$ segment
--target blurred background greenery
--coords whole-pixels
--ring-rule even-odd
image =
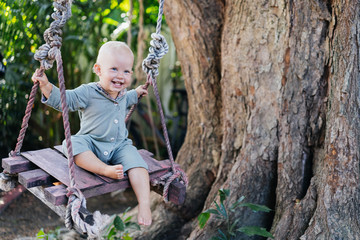
[[[64,65],[64,72],[67,89],[72,89],[84,83],[97,81],[96,76],[92,71],[92,67],[96,59],[97,51],[102,44],[109,40],[117,40],[127,42],[133,50],[135,57],[133,86],[145,83],[145,76],[141,71],[138,64],[146,57],[150,40],[150,34],[155,31],[159,3],[155,0],[127,0],[123,1],[109,0],[73,0],[72,15],[63,30],[63,44],[61,49]],[[32,85],[31,77],[35,69],[39,67],[39,63],[32,58],[36,49],[44,43],[42,36],[43,32],[48,28],[52,20],[50,16],[53,11],[52,0],[0,0],[0,133],[0,157],[6,157],[15,147],[26,105]],[[162,33],[167,39],[170,49],[169,53],[162,59],[158,81],[159,89],[166,118],[171,142],[175,157],[185,137],[187,121],[187,99],[179,63],[176,56],[176,52],[169,29],[163,20]],[[158,158],[163,159],[168,158],[164,142],[158,112],[153,94],[143,98],[132,118],[128,125],[130,136],[137,148],[145,148],[154,153]],[[61,144],[64,138],[62,118],[60,113],[40,103],[40,94],[38,92],[23,145],[22,151],[39,149]],[[70,119],[72,134],[76,133],[79,128],[79,119],[77,113],[70,113]],[[58,85],[56,69],[47,70],[47,76],[52,83]]]

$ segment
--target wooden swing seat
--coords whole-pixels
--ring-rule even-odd
[[[64,213],[63,209],[67,203],[67,188],[70,184],[68,161],[61,151],[61,146],[57,146],[53,149],[49,148],[35,151],[22,152],[20,156],[11,157],[2,159],[2,166],[7,173],[12,174],[18,174],[18,182],[20,183],[41,200],[52,209],[60,215]],[[127,176],[120,180],[117,180],[91,173],[75,165],[76,184],[86,198],[92,197],[122,189],[131,187],[129,180]],[[150,180],[155,180],[168,173],[171,172],[171,164],[169,160],[165,160],[159,161],[153,158],[151,152],[142,149],[138,151],[148,165],[149,169]],[[181,204],[185,201],[186,186],[176,180],[170,184],[168,196],[170,201],[176,204]],[[160,194],[162,193],[161,187],[156,186],[151,189]]]

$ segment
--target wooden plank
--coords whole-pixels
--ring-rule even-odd
[[[168,200],[177,205],[181,205],[184,203],[186,195],[186,186],[179,182],[175,181],[174,181],[169,185]],[[156,186],[151,186],[151,190],[161,195],[163,195],[163,187],[162,185],[158,185]]]
[[[113,182],[98,186],[96,186],[90,189],[82,190],[82,192],[86,198],[87,198],[107,193],[112,192],[117,190],[131,187],[128,177],[126,177],[120,180],[116,180]],[[62,185],[55,186],[49,187],[45,189],[45,195],[48,201],[55,205],[61,205],[67,203],[66,190],[66,186]],[[169,200],[174,203],[180,205],[185,201],[186,187],[182,184],[174,181],[169,188]],[[166,172],[162,172],[158,171],[149,176],[154,179],[162,176],[168,172],[169,172],[167,169]],[[152,190],[162,195],[162,188],[152,187]]]
[[[46,198],[44,192],[44,188],[40,187],[34,187],[27,190],[31,192],[31,193],[39,199],[52,210],[57,214],[58,214],[63,221],[65,220],[66,214],[66,207],[67,206],[63,205],[56,206],[50,203]],[[84,234],[81,230],[77,225],[74,225],[75,230],[79,233]],[[80,208],[80,213],[82,210],[82,208]]]
[[[28,160],[22,156],[14,156],[16,157],[3,158],[2,161],[2,168],[3,168],[5,172],[12,174],[17,174],[17,173],[29,170],[36,168],[36,166]]]
[[[67,204],[66,188],[69,184],[68,173],[67,160],[60,151],[61,151],[61,146],[55,146],[56,150],[46,149],[23,153],[23,155],[36,164],[41,167],[47,172],[66,185],[53,186],[45,189],[45,195],[48,201],[55,205]],[[127,188],[131,186],[127,176],[126,178],[119,180],[113,179],[102,176],[97,176],[82,169],[76,166],[76,183],[86,198],[103,194],[117,190]],[[139,150],[140,154],[147,163],[149,167],[149,174],[151,180],[158,178],[171,171],[171,165],[169,160],[165,160],[159,161],[152,158],[153,154],[146,150]],[[171,192],[169,189],[169,197],[170,201],[174,201],[174,203],[179,204],[184,201],[185,195],[183,186],[179,186],[172,184],[171,187]],[[90,183],[87,179],[92,179],[95,181]],[[184,194],[178,197],[177,194]]]
[[[41,169],[34,169],[36,170],[32,170],[19,173],[18,178],[19,183],[20,183],[27,188],[29,188],[37,186],[48,185],[57,180],[53,178],[53,177]]]
[[[65,205],[60,205],[56,206],[51,203],[47,200],[45,196],[43,187],[32,187],[34,188],[29,188],[28,191],[29,191],[38,198],[46,205],[56,213],[63,219],[65,219],[66,213],[66,209]]]
[[[48,201],[52,204],[56,206],[60,205],[67,204],[68,199],[66,195],[67,194],[67,190],[65,185],[61,184],[62,185],[59,185],[48,187],[44,189],[44,193],[47,200]]]
[[[22,153],[22,155],[35,164],[67,186],[69,186],[70,182],[68,166],[67,159],[61,154],[55,150],[47,148],[42,150],[32,151]],[[78,186],[82,191],[90,188],[104,184],[104,181],[97,177],[95,175],[84,170],[75,165],[75,172],[76,182]]]
[[[169,189],[168,196],[170,201],[178,205],[182,205],[185,201],[186,195],[186,186],[182,184],[179,182],[172,182],[169,187]]]
[[[59,153],[63,154],[62,149],[62,145],[57,145],[53,147],[55,148],[54,149],[58,151]]]

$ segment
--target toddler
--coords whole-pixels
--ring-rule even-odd
[[[124,42],[112,41],[106,43],[100,48],[96,62],[92,68],[99,78],[99,82],[84,84],[72,90],[66,90],[66,98],[69,111],[78,111],[80,119],[80,131],[71,137],[74,159],[75,163],[82,168],[94,173],[116,179],[124,178],[124,171],[128,174],[133,189],[136,195],[139,204],[138,221],[139,225],[150,225],[152,221],[150,206],[150,191],[148,167],[128,137],[125,121],[128,107],[137,103],[138,99],[141,95],[147,95],[147,90],[140,86],[134,90],[126,91],[132,81],[132,69],[134,58],[132,51]],[[42,93],[42,102],[61,112],[60,89],[50,83],[44,73],[41,77],[37,77],[38,69],[32,77],[33,82],[38,82]],[[67,156],[67,147],[63,141],[63,151]]]

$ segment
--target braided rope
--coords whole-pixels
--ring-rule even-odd
[[[34,58],[40,62],[40,70],[38,75],[41,76],[45,70],[50,69],[55,61],[57,62],[57,68],[61,98],[61,103],[63,111],[63,121],[65,132],[66,142],[68,153],[68,161],[70,181],[70,185],[68,191],[69,202],[66,211],[65,223],[67,227],[72,228],[74,223],[91,238],[98,237],[101,230],[96,223],[100,223],[102,218],[107,218],[98,213],[94,214],[95,223],[91,224],[86,223],[80,216],[79,211],[81,207],[86,208],[86,199],[76,185],[75,176],[75,167],[72,149],[70,128],[68,112],[68,107],[66,103],[66,92],[62,61],[60,49],[62,44],[62,32],[61,28],[65,25],[66,21],[71,17],[71,0],[56,0],[53,4],[55,11],[51,16],[54,20],[50,25],[50,26],[44,33],[44,39],[46,43],[41,46],[36,52]],[[26,110],[22,125],[15,150],[10,153],[11,156],[20,155],[20,152],[31,113],[39,83],[35,83],[32,88]],[[4,173],[0,175],[1,181],[9,181],[9,177]]]
[[[60,36],[62,33],[61,29],[71,15],[71,1],[63,0],[58,0],[52,4],[56,10],[52,15],[53,21],[48,29],[44,32],[44,37],[46,44],[42,45],[36,52],[34,58],[40,62],[40,70],[38,76],[42,75],[44,71],[52,67],[55,58],[55,54],[56,49],[60,48],[62,39]],[[33,86],[30,93],[28,102],[26,108],[16,145],[14,150],[9,153],[9,156],[12,157],[19,156],[23,143],[28,125],[29,119],[30,119],[37,91],[39,87],[39,83],[37,81]],[[1,180],[0,189],[9,191],[9,188],[6,186],[13,186],[15,185],[7,181],[13,181],[13,179],[2,178]]]
[[[21,128],[19,135],[17,139],[17,143],[15,149],[16,150],[11,151],[9,155],[12,157],[14,157],[20,155],[20,151],[22,147],[26,131],[28,126],[28,122],[31,116],[33,104],[34,104],[36,94],[38,89],[39,84],[38,82],[33,85],[26,108],[22,123]]]
[[[63,70],[63,64],[61,56],[60,48],[54,48],[53,53],[55,55],[55,59],[57,63],[57,68],[59,84],[61,103],[63,115],[63,123],[64,127],[66,144],[68,153],[68,165],[69,169],[70,185],[67,190],[68,192],[68,204],[66,209],[65,224],[69,229],[73,228],[74,222],[76,226],[77,226],[91,238],[98,237],[100,233],[100,229],[98,225],[97,227],[96,221],[91,224],[87,223],[81,217],[79,213],[80,208],[82,207],[86,209],[86,199],[78,188],[76,183],[75,176],[75,165],[72,148],[71,137],[71,133],[69,120],[68,107],[66,101],[66,91],[64,75]],[[101,214],[100,217],[104,217]]]
[[[63,115],[63,122],[65,133],[65,138],[68,154],[68,165],[69,169],[70,185],[67,190],[68,202],[66,210],[65,221],[65,225],[70,229],[74,227],[74,224],[79,227],[82,231],[87,233],[89,237],[96,237],[99,233],[96,224],[91,225],[85,222],[80,216],[79,211],[81,207],[86,208],[86,200],[80,190],[77,186],[75,179],[75,166],[72,148],[70,126],[68,112],[68,107],[66,101],[66,91],[61,54],[59,48],[56,52],[56,56],[57,68],[59,84],[61,103]]]
[[[159,68],[161,58],[168,52],[169,48],[167,43],[165,37],[160,34],[161,30],[161,25],[163,13],[164,0],[161,0],[159,4],[159,9],[156,29],[156,33],[151,34],[152,39],[150,43],[149,53],[147,57],[143,60],[142,67],[143,71],[147,74],[147,80],[144,88],[147,89],[149,85],[153,85],[154,94],[160,115],[161,123],[168,153],[171,165],[172,173],[173,173],[170,178],[169,176],[165,182],[161,181],[164,185],[163,196],[164,201],[168,203],[168,193],[171,182],[178,178],[182,179],[186,186],[188,186],[188,180],[186,175],[184,171],[178,167],[175,167],[171,146],[166,125],[165,118],[158,89],[157,87],[156,78],[159,74],[158,68]],[[130,110],[126,117],[125,121],[128,121],[136,106],[135,104]],[[142,96],[140,96],[139,99],[140,100]]]
[[[46,43],[39,47],[35,54],[34,58],[40,62],[40,70],[38,75],[41,76],[45,70],[47,70],[51,68],[55,59],[55,51],[61,47],[62,38],[61,37],[62,32],[61,29],[65,24],[67,20],[71,17],[71,1],[62,0],[58,0],[52,4],[56,10],[52,15],[53,21],[48,29],[44,33],[44,38]],[[11,151],[9,155],[13,157],[20,154],[20,152],[28,125],[28,122],[30,118],[37,90],[38,90],[39,84],[37,81],[33,86],[31,91],[23,119],[21,129],[19,135],[17,139],[17,143],[14,151]]]
[[[166,203],[169,201],[168,194],[169,189],[170,185],[175,179],[179,178],[184,182],[185,186],[188,186],[188,180],[186,175],[184,171],[179,167],[175,167],[175,171],[172,175],[172,176],[167,179],[164,185],[163,194],[163,199]]]

